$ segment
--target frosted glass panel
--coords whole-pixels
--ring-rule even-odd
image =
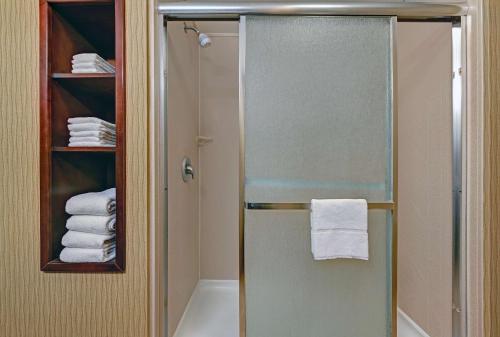
[[[388,306],[389,302],[388,289],[385,281],[389,273],[387,261],[389,255],[386,248],[390,243],[390,218],[384,210],[373,210],[369,212],[370,257],[368,261],[342,259],[323,261],[313,261],[311,252],[309,215],[307,211],[265,211],[247,210],[245,228],[245,261],[247,337],[378,337],[387,336],[390,330]]]
[[[245,154],[246,186],[246,200],[254,202],[275,202],[282,201],[305,202],[313,198],[353,198],[361,197],[376,201],[391,199],[391,96],[390,18],[332,17],[267,17],[259,16],[246,18],[245,132],[246,136]]]
[[[374,201],[392,200],[392,108],[391,19],[386,17],[285,17],[249,16],[244,21],[245,55],[245,75],[243,80],[245,99],[245,201],[250,202],[309,202],[313,198],[363,198]],[[391,244],[392,230],[389,212],[378,210],[369,210],[369,261],[343,259],[326,261],[314,261],[310,249],[310,224],[308,211],[270,211],[246,210],[245,215],[245,232],[246,327],[247,337],[378,337],[391,336]]]

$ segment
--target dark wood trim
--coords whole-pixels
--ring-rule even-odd
[[[126,259],[125,192],[126,177],[125,170],[125,73],[124,68],[125,62],[124,9],[123,0],[39,0],[40,61],[40,267],[42,271],[52,272],[94,273],[99,272],[124,272]],[[62,248],[59,241],[65,230],[64,226],[67,215],[62,212],[64,200],[71,195],[85,191],[108,188],[115,185],[117,190],[116,259],[105,263],[64,263],[59,260],[58,255]],[[77,74],[67,73],[71,55],[78,52],[93,51],[99,52],[99,45],[91,46],[92,40],[98,41],[86,30],[86,35],[90,39],[83,39],[77,28],[86,29],[85,22],[79,20],[78,25],[72,26],[72,21],[61,17],[59,11],[76,10],[74,6],[81,6],[88,13],[94,11],[96,16],[88,19],[94,23],[109,17],[114,23],[114,41],[115,45],[114,58],[116,74]],[[89,114],[114,119],[116,126],[116,147],[69,147],[64,144],[67,137],[66,118],[73,116],[85,116]],[[109,6],[114,4],[114,12],[109,12]],[[107,6],[88,6],[102,4]],[[112,50],[107,48],[110,56]]]
[[[51,148],[53,152],[116,152],[116,148],[114,147],[71,147],[59,146],[55,146]]]
[[[87,74],[83,74],[63,73],[54,73],[50,75],[52,76],[51,77],[55,79],[73,79],[88,78],[92,79],[107,78],[115,78],[115,74],[111,73],[103,73]]]
[[[116,83],[115,86],[116,98],[115,96],[116,112],[116,181],[123,182],[117,185],[117,195],[116,197],[117,211],[116,246],[121,248],[116,250],[116,261],[121,270],[125,270],[126,252],[126,176],[126,110],[125,63],[125,13],[124,0],[115,0],[115,51],[116,55],[115,66],[116,70],[115,79]]]

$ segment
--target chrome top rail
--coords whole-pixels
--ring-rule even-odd
[[[199,19],[220,18],[237,18],[241,15],[333,15],[395,16],[402,18],[415,19],[449,17],[467,15],[469,7],[466,2],[455,3],[397,2],[386,3],[368,2],[328,2],[324,1],[314,2],[198,2],[185,1],[181,2],[164,2],[160,0],[158,7],[158,13],[163,14],[170,18],[195,18]]]
[[[245,203],[245,208],[249,210],[310,210],[310,203]],[[368,209],[380,209],[391,210],[395,209],[395,203],[391,201],[385,202],[367,202]]]

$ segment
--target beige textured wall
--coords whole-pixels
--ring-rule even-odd
[[[202,279],[238,279],[239,269],[239,206],[239,109],[238,80],[238,22],[198,22],[200,30],[211,36],[212,44],[209,48],[200,48],[200,84],[199,125],[200,135],[211,137],[213,141],[200,148],[199,152],[200,160],[200,273]]]
[[[168,287],[167,291],[168,331],[168,336],[172,336],[188,302],[199,278],[199,236],[198,193],[199,179],[198,150],[196,139],[198,132],[198,81],[199,77],[198,62],[199,53],[196,34],[185,34],[183,28],[183,22],[169,22],[168,27],[168,72],[167,76],[168,86],[167,100],[168,170]],[[181,172],[182,162],[184,155],[189,157],[195,170],[195,179],[185,183],[182,179]]]
[[[451,76],[452,72],[451,57],[451,23],[406,23],[398,23],[398,98],[399,126],[398,229],[398,305],[406,313],[432,337],[451,337],[452,254],[452,137]]]
[[[66,274],[44,273],[39,270],[39,138],[38,29],[38,0],[2,0],[0,7],[0,122],[0,255],[0,335],[8,337],[146,337],[148,329],[148,311],[147,186],[147,1],[126,0],[127,84],[127,196],[127,265],[125,274]]]

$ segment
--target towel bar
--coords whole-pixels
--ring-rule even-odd
[[[245,203],[245,208],[249,210],[310,210],[310,203]],[[376,209],[395,210],[395,203],[392,201],[388,201],[384,202],[368,202],[368,209]]]

